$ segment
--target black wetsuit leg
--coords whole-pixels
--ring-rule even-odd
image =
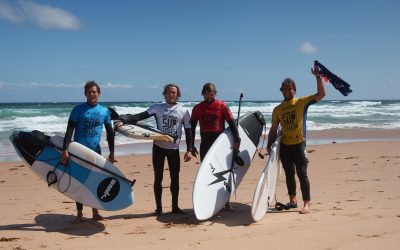
[[[303,200],[310,200],[310,185],[307,173],[308,161],[306,153],[306,144],[305,142],[293,145],[280,144],[280,156],[283,167],[285,171],[288,195],[296,196],[296,183],[295,178],[296,172],[300,181],[300,185],[302,193]]]
[[[221,133],[222,132],[205,132],[201,133],[200,154],[200,159],[202,162],[204,158],[207,153],[215,141]]]
[[[78,211],[82,211],[83,209],[83,204],[78,202],[76,202],[76,208]],[[99,149],[94,150],[95,152],[101,155],[101,148],[97,148]]]

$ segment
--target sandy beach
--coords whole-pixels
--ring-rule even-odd
[[[266,161],[256,156],[247,174],[244,178],[237,192],[231,199],[234,212],[223,211],[208,221],[199,221],[195,218],[192,207],[192,187],[199,164],[198,158],[181,165],[180,198],[180,206],[186,213],[182,215],[170,214],[171,198],[169,190],[169,175],[167,169],[164,175],[163,210],[167,213],[159,217],[152,216],[155,206],[153,194],[153,173],[150,154],[141,155],[119,156],[116,164],[128,178],[136,178],[137,182],[134,187],[135,203],[130,207],[120,211],[100,211],[107,220],[98,222],[91,220],[91,209],[85,206],[84,211],[85,220],[79,225],[70,224],[76,214],[74,202],[46,185],[21,161],[0,163],[0,188],[1,192],[0,209],[0,249],[175,249],[347,249],[397,249],[400,244],[400,135],[399,130],[382,130],[363,132],[352,130],[346,133],[336,131],[316,131],[309,134],[312,140],[328,140],[328,144],[308,146],[309,158],[309,176],[311,184],[312,210],[307,216],[298,213],[299,209],[277,211],[271,208],[263,219],[255,224],[252,220],[250,212],[252,198],[257,181]],[[288,200],[284,177],[282,173],[277,190],[277,200],[285,204]],[[340,142],[346,139],[367,140],[359,142]],[[298,187],[299,201],[301,194]]]

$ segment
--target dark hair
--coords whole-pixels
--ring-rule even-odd
[[[202,95],[205,95],[207,91],[208,91],[212,92],[217,93],[217,91],[215,85],[213,83],[207,82],[209,83],[204,84],[202,90]]]
[[[294,90],[296,93],[296,85],[293,79],[289,78],[286,78],[282,83],[280,89],[280,91],[283,91],[284,86],[291,86]]]
[[[181,97],[181,94],[179,86],[175,84],[171,83],[166,85],[165,84],[164,89],[162,95],[164,95],[165,97],[168,88],[173,87],[175,87],[177,90],[177,96],[178,98]]]
[[[91,81],[87,81],[84,87],[85,92],[84,93],[86,94],[88,90],[94,86],[96,87],[98,93],[100,94],[101,92],[99,85],[94,81],[92,79]]]

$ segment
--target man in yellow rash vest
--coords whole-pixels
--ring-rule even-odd
[[[318,102],[325,97],[325,89],[323,85],[318,67],[314,66],[310,72],[316,77],[317,85],[317,93],[313,95],[296,98],[296,87],[295,83],[292,79],[288,78],[283,81],[280,89],[283,95],[284,99],[281,104],[274,108],[272,115],[271,127],[269,132],[267,148],[268,154],[271,150],[271,147],[276,138],[278,128],[280,123],[281,127],[282,137],[280,143],[280,157],[285,173],[288,192],[290,202],[286,204],[286,209],[297,208],[296,189],[296,183],[295,176],[296,172],[299,179],[304,205],[300,212],[302,214],[308,214],[310,211],[310,185],[307,173],[308,160],[306,150],[306,127],[307,111],[309,106]]]

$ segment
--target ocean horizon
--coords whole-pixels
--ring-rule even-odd
[[[314,131],[332,129],[400,129],[400,100],[324,100],[312,106],[308,109],[307,127],[308,131]],[[19,102],[17,103],[0,103],[0,162],[18,160],[16,153],[9,140],[9,137],[14,130],[38,130],[50,135],[57,135],[64,136],[69,115],[73,107],[82,102]],[[241,103],[240,115],[253,111],[259,111],[263,114],[266,121],[267,132],[270,126],[272,110],[276,106],[282,101],[259,101],[255,100],[251,101],[246,100]],[[152,101],[147,102],[99,102],[103,105],[115,108],[118,113],[123,114],[134,114],[145,111],[151,105],[160,102]],[[143,153],[149,153],[145,141],[135,140],[119,135],[116,138],[117,151],[120,145],[136,143],[140,143]],[[239,101],[225,101],[230,108],[234,116],[238,116]],[[179,102],[191,112],[193,106],[200,101],[181,101]],[[155,126],[155,119],[149,119],[144,122],[151,126]],[[106,146],[105,135],[103,135],[102,146]],[[196,138],[199,137],[198,125]]]

